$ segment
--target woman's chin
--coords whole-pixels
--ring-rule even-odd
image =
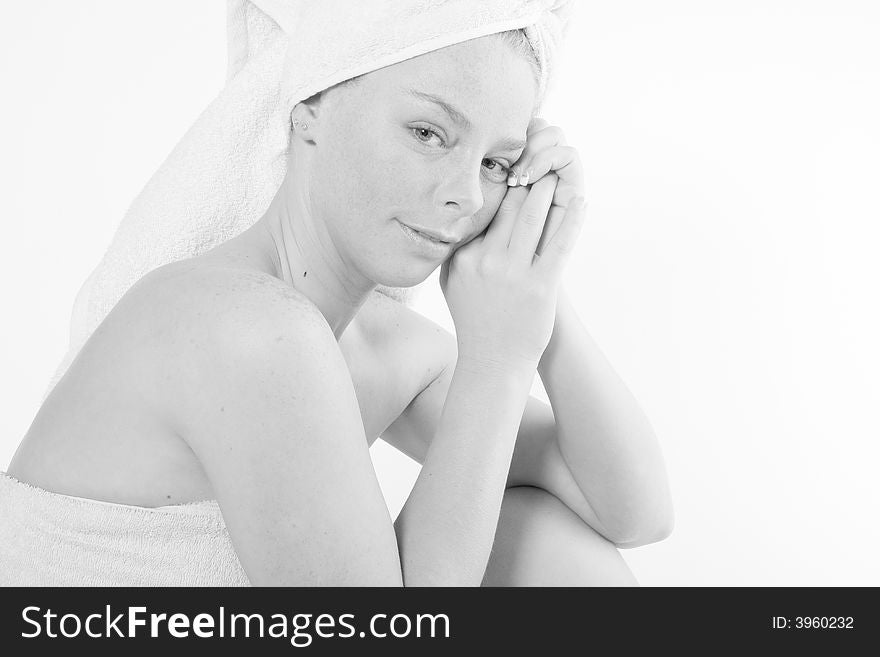
[[[414,287],[393,287],[379,284],[376,288],[376,291],[401,303],[407,306],[414,296]]]
[[[414,299],[419,290],[437,267],[426,268],[420,272],[408,271],[404,272],[400,272],[393,276],[386,276],[382,278],[382,282],[376,284],[376,290],[390,297],[405,303]]]
[[[376,272],[376,276],[372,279],[377,282],[377,285],[383,285],[389,287],[406,288],[416,286],[428,279],[431,275],[442,263],[423,262],[409,262],[393,271],[386,270],[381,272]]]

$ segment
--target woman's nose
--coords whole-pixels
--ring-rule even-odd
[[[480,174],[481,162],[478,162],[476,167],[470,164],[460,163],[447,169],[443,180],[437,189],[436,203],[448,212],[452,212],[457,216],[471,216],[477,213],[483,206],[484,200]]]

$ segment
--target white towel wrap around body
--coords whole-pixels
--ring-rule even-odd
[[[213,500],[151,508],[113,503],[55,493],[20,481],[4,472],[0,473],[0,586],[192,586],[231,587],[250,586],[250,582],[237,557],[217,502]]]

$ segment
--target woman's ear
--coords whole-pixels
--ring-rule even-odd
[[[320,93],[304,101],[297,103],[291,112],[291,129],[294,135],[300,139],[314,144],[319,122],[320,108]]]

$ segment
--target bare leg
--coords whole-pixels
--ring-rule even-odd
[[[508,489],[505,493],[494,544],[482,585],[515,587],[530,586],[639,586],[615,545],[596,532],[551,493],[535,487],[519,486]]]

